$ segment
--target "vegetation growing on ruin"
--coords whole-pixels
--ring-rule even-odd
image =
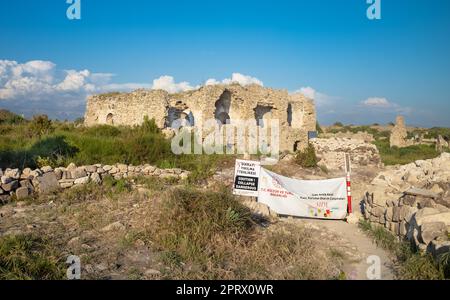
[[[295,158],[295,162],[299,165],[305,168],[312,168],[317,167],[318,160],[316,155],[314,146],[310,143],[307,148],[303,150],[299,150],[296,154]]]

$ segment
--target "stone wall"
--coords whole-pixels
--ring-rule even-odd
[[[327,133],[321,134],[321,138],[344,138],[356,140],[361,140],[365,142],[370,143],[375,141],[375,139],[373,135],[366,132],[359,132],[355,133],[348,131],[347,132]]]
[[[140,90],[130,93],[115,93],[88,97],[85,119],[85,126],[91,126],[99,124],[122,125],[134,125],[141,124],[146,116],[154,118],[161,129],[170,128],[175,120],[180,119],[186,120],[182,126],[203,128],[204,122],[211,119],[215,119],[222,125],[234,120],[253,120],[256,125],[261,119],[265,125],[275,119],[280,121],[280,151],[292,151],[306,146],[308,142],[308,131],[316,131],[316,115],[314,102],[300,94],[290,95],[287,91],[261,87],[257,85],[242,86],[237,84],[217,85],[204,86],[196,90],[175,94],[170,94],[161,90]]]
[[[164,178],[174,178],[182,180],[187,179],[190,173],[179,169],[160,169],[150,165],[135,166],[122,164],[110,165],[102,165],[100,164],[78,167],[71,163],[68,167],[60,167],[54,169],[48,166],[33,170],[26,168],[22,170],[16,169],[7,169],[3,172],[0,168],[1,183],[0,188],[0,203],[7,203],[13,198],[20,200],[24,199],[35,193],[46,194],[60,190],[93,182],[100,185],[106,176],[111,176],[115,179],[143,176],[150,176]]]
[[[450,251],[450,242],[447,237],[450,227],[450,153],[443,153],[438,158],[427,160],[420,160],[413,163],[401,166],[391,166],[379,173],[367,187],[368,192],[363,199],[362,204],[365,218],[386,228],[398,236],[406,237],[420,249],[436,255],[446,251]]]
[[[396,199],[387,200],[384,204],[374,200],[374,194],[367,193],[363,200],[363,207],[364,217],[371,222],[383,226],[394,234],[410,241],[419,249],[431,253],[436,257],[441,254],[450,251],[450,243],[448,235],[450,227],[450,209],[442,205],[435,203],[438,196],[425,190],[416,189],[412,189],[405,192],[400,198]]]
[[[312,139],[311,143],[314,147],[319,161],[319,165],[324,165],[330,170],[343,170],[345,165],[345,159],[344,157],[345,153],[349,153],[351,158],[352,168],[358,169],[357,168],[370,166],[379,167],[381,164],[381,159],[377,148],[374,144],[367,143],[361,140],[357,140],[346,138],[337,138],[336,137],[327,139],[321,138]]]

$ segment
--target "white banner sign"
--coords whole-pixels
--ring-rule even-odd
[[[270,209],[281,215],[327,219],[345,219],[347,215],[347,198],[346,179],[342,178],[323,180],[299,180],[285,177],[261,168],[260,174],[258,202],[268,205]]]
[[[256,161],[240,160],[236,160],[235,170],[234,185],[234,194],[237,195],[247,196],[254,197],[258,197],[258,187],[260,172],[260,162]]]

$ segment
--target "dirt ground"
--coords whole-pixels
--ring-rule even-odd
[[[62,250],[62,256],[76,255],[81,257],[83,279],[159,279],[170,278],[173,270],[160,259],[160,253],[155,252],[154,247],[141,234],[140,228],[145,225],[149,218],[148,209],[155,201],[159,201],[161,193],[154,193],[139,185],[135,185],[132,190],[124,196],[110,195],[106,197],[96,197],[96,195],[70,195],[70,201],[61,201],[60,196],[53,195],[42,198],[37,202],[22,202],[8,204],[0,208],[0,236],[31,233],[50,237],[57,248]],[[372,255],[380,257],[382,264],[382,279],[393,279],[392,263],[386,252],[378,247],[358,229],[357,225],[342,221],[314,220],[294,218],[282,218],[275,222],[261,225],[260,230],[282,230],[287,224],[293,228],[308,228],[319,249],[330,250],[335,257],[335,263],[329,268],[336,268],[336,272],[345,271],[345,279],[367,279],[366,272],[368,267],[367,258]],[[315,179],[337,177],[343,175],[338,173],[325,174],[321,171],[308,171],[282,162],[272,170],[296,178]],[[359,212],[359,202],[365,190],[364,184],[376,175],[377,170],[364,170],[364,172],[355,172],[353,179],[354,210]],[[233,168],[228,166],[213,177],[206,186],[214,187],[218,181],[225,184],[231,184],[233,176]]]

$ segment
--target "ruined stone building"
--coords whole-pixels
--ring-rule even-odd
[[[155,120],[159,128],[163,129],[170,128],[175,120],[180,119],[186,120],[187,126],[202,128],[203,122],[210,119],[214,119],[220,124],[226,125],[234,119],[239,120],[254,120],[264,127],[265,122],[274,119],[279,120],[280,128],[280,151],[294,151],[307,145],[309,132],[316,131],[316,113],[313,101],[299,94],[290,95],[287,91],[261,87],[257,85],[242,86],[237,84],[217,85],[204,86],[196,90],[173,94],[160,90],[139,90],[129,93],[114,93],[92,96],[88,98],[85,119],[85,126],[91,126],[100,124],[121,125],[138,125],[142,123],[145,116]]]
[[[401,148],[410,146],[414,143],[406,138],[409,136],[406,128],[405,121],[403,116],[397,116],[396,120],[396,124],[392,130],[390,137],[390,147],[395,147]]]

